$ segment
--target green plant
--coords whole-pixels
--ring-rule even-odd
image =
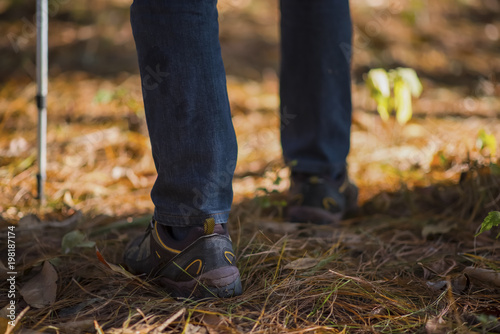
[[[369,71],[365,81],[370,91],[370,95],[377,102],[377,111],[384,122],[388,121],[392,110],[395,110],[398,123],[403,125],[411,119],[412,115],[412,97],[419,97],[422,91],[422,85],[415,71],[410,68],[399,68],[386,71],[385,69],[377,68]],[[394,93],[391,96],[391,87]]]
[[[491,156],[495,156],[496,155],[497,143],[495,136],[492,134],[488,133],[483,129],[481,129],[478,134],[476,141],[476,146],[482,153],[486,147],[489,151]]]
[[[481,228],[479,232],[475,235],[477,236],[482,233],[490,230],[494,227],[500,226],[500,212],[498,211],[491,211],[481,224]],[[496,237],[498,239],[500,236],[500,232]]]

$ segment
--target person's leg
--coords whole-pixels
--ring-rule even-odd
[[[336,205],[345,207],[345,198],[340,194],[334,194],[342,191],[342,185],[347,178],[346,161],[350,145],[351,107],[350,68],[350,55],[345,52],[350,50],[352,35],[352,27],[348,0],[281,0],[281,28],[282,40],[281,44],[282,58],[280,80],[281,110],[281,138],[284,158],[292,167],[292,181],[309,184],[293,190],[304,196],[303,202],[312,206],[322,206],[328,210]],[[318,176],[322,178],[331,186],[330,190],[310,184],[307,179],[312,175],[317,184]],[[334,208],[341,210],[345,208]]]
[[[237,147],[227,96],[225,72],[222,60],[219,41],[216,0],[182,0],[170,1],[141,0],[134,2],[131,8],[131,21],[138,55],[147,123],[158,177],[152,191],[152,197],[155,207],[155,220],[162,224],[174,226],[189,226],[202,225],[207,218],[213,217],[216,223],[226,223],[232,201],[232,178],[236,163]]]
[[[158,175],[152,191],[152,199],[155,206],[154,218],[143,236],[133,241],[127,248],[124,255],[125,262],[131,271],[137,274],[148,274],[175,296],[186,297],[225,297],[241,294],[241,283],[226,225],[232,201],[232,181],[237,155],[237,147],[226,90],[226,82],[219,42],[216,0],[135,0],[131,7],[131,22],[138,55],[146,117],[152,148],[153,156]]]

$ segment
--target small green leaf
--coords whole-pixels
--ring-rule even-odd
[[[389,78],[387,72],[383,69],[373,69],[368,72],[367,83],[371,91],[372,96],[378,93],[384,97],[390,97],[390,89]]]
[[[62,262],[61,258],[57,257],[55,257],[48,260],[54,267],[56,267],[60,266]]]
[[[88,248],[96,246],[94,241],[89,241],[85,240],[86,238],[85,234],[77,230],[70,232],[63,236],[62,241],[62,247],[63,253],[67,254],[68,253],[72,250],[77,247],[84,247]]]
[[[271,205],[270,199],[267,197],[263,197],[259,198],[259,200],[261,208],[269,208]]]
[[[110,102],[113,98],[114,94],[112,91],[103,89],[100,89],[96,94],[93,100],[94,103],[99,104],[106,104]]]
[[[375,101],[377,102],[377,111],[384,122],[387,122],[389,119],[389,102],[390,98],[389,97],[385,98],[380,95],[379,95],[375,97]]]
[[[399,124],[403,125],[407,123],[411,119],[412,115],[412,108],[411,93],[410,88],[406,82],[402,80],[397,80],[394,85],[394,94],[396,113],[396,118]]]
[[[492,228],[500,225],[500,212],[498,211],[491,211],[481,224],[481,228],[480,231],[475,235],[477,236],[483,232],[491,230]],[[496,238],[500,237],[500,233],[499,233]]]
[[[265,194],[269,194],[270,193],[268,189],[264,187],[259,187],[255,190],[257,191],[261,191],[265,193]]]
[[[489,134],[483,129],[481,129],[478,134],[478,136],[476,142],[476,146],[479,150],[483,150],[484,148],[488,148],[492,156],[496,155],[497,143],[495,136],[493,134]]]
[[[384,122],[388,121],[390,112],[389,108],[390,94],[390,88],[389,77],[387,73],[384,69],[373,69],[369,71],[366,81],[367,87],[369,88],[371,97],[376,101],[377,105],[377,110],[380,116]]]
[[[399,78],[405,82],[408,86],[410,90],[412,95],[415,97],[419,97],[422,92],[422,85],[416,73],[413,69],[409,68],[397,68],[397,74]]]

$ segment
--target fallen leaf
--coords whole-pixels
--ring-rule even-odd
[[[62,247],[63,253],[67,254],[68,253],[75,248],[85,247],[88,248],[96,246],[94,241],[89,241],[85,240],[87,236],[80,231],[76,230],[68,233],[63,236],[61,246],[62,244]]]
[[[470,280],[474,283],[485,285],[492,285],[500,288],[500,272],[496,272],[492,270],[470,267],[464,269],[463,273],[469,276]]]
[[[185,328],[183,332],[183,333],[188,334],[206,334],[207,332],[206,328],[204,327],[191,324],[188,324]]]
[[[23,217],[19,220],[17,228],[21,231],[24,230],[36,229],[41,222],[39,218],[35,215],[34,214],[30,214]]]
[[[467,291],[470,285],[470,281],[466,275],[460,275],[450,280],[452,291],[455,293],[461,294]],[[438,291],[443,290],[447,288],[448,283],[445,279],[440,281],[434,282],[430,282],[430,281],[426,283],[428,287],[435,291]]]
[[[440,234],[444,234],[449,232],[456,226],[452,225],[451,225],[447,222],[442,222],[438,224],[428,224],[423,227],[422,232],[422,237],[426,239],[429,235]]]
[[[51,228],[56,228],[59,230],[70,230],[74,228],[78,223],[82,219],[83,215],[81,211],[76,211],[73,215],[62,221],[42,221],[35,215],[31,214],[25,216],[19,220],[18,225],[18,231],[26,231],[44,229],[48,227]]]
[[[228,331],[220,327],[224,326],[224,319],[219,316],[215,314],[205,314],[202,319],[202,321],[206,327],[207,330],[209,334],[218,334],[227,333]]]
[[[284,269],[297,270],[302,270],[311,268],[315,266],[319,261],[318,259],[305,257],[306,258],[301,258],[293,261],[284,266]]]
[[[449,325],[444,321],[442,317],[435,317],[428,320],[425,326],[426,333],[431,334],[444,334],[449,333],[450,329],[451,329]]]
[[[428,281],[427,283],[426,281],[426,285],[430,288],[435,291],[437,291],[441,290],[445,288],[447,284],[447,282],[445,281],[432,282]]]
[[[58,276],[56,271],[48,261],[44,261],[44,263],[41,272],[36,275],[25,284],[19,291],[26,302],[31,306],[37,308],[41,308],[52,304],[56,301],[57,284]]]
[[[92,328],[95,329],[94,321],[90,319],[87,319],[83,320],[75,320],[57,324],[55,326],[64,332],[69,333],[83,333],[90,332]]]

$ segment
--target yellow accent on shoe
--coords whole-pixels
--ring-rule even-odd
[[[330,206],[337,206],[337,203],[333,198],[329,197],[325,197],[327,198],[323,198],[322,202],[323,206],[326,210],[330,210]]]
[[[316,184],[323,183],[321,179],[317,176],[313,176],[309,177],[309,183],[314,184]]]
[[[212,217],[208,218],[207,218],[204,223],[204,233],[205,235],[209,235],[214,233],[215,223],[215,219]]]
[[[154,227],[155,235],[156,233],[156,238],[155,238],[160,244],[162,246],[167,250],[174,253],[178,254],[182,251],[171,248],[164,244],[159,235],[157,228],[157,221],[155,221]]]
[[[196,272],[196,274],[197,276],[200,272],[202,268],[202,265],[203,263],[201,259],[197,259],[195,260],[188,265],[185,269],[186,273],[188,271],[190,267],[196,263],[198,263],[198,268]]]
[[[158,257],[158,258],[162,258],[161,257],[157,251],[155,251],[155,252]]]
[[[235,256],[232,252],[228,251],[225,251],[224,254],[225,258],[227,259],[230,264],[233,264],[231,260],[229,259],[228,254],[232,256],[234,259],[235,257]]]
[[[347,177],[344,180],[343,184],[339,187],[339,192],[342,193],[346,190],[349,185],[349,181]]]

